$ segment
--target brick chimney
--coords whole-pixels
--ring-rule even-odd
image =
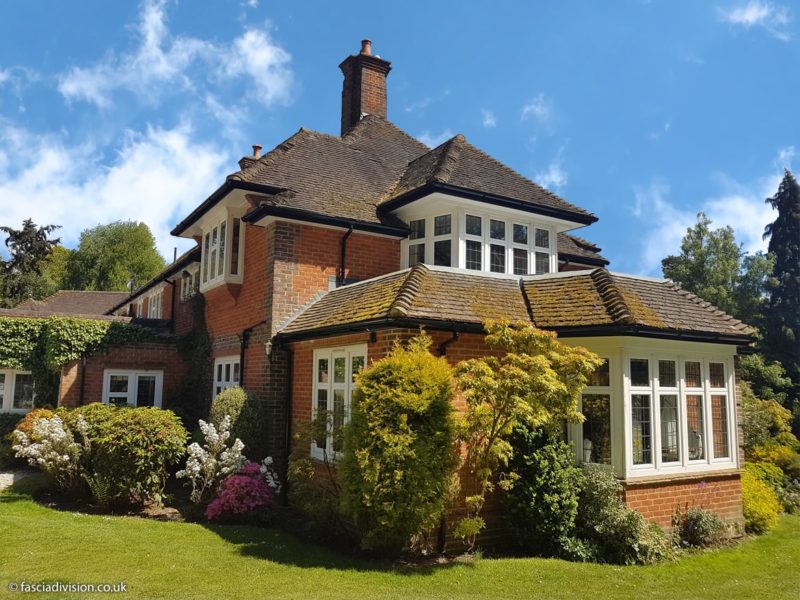
[[[372,44],[370,40],[363,40],[359,54],[349,56],[339,66],[344,75],[342,96],[341,133],[343,135],[359,122],[362,117],[369,114],[380,116],[386,118],[387,114],[386,78],[391,68],[390,62],[372,55]]]

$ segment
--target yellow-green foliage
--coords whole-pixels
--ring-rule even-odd
[[[213,399],[209,415],[209,421],[218,429],[225,415],[231,416],[231,433],[233,439],[238,438],[245,444],[244,453],[250,460],[259,461],[266,457],[266,441],[264,431],[266,425],[263,404],[259,399],[248,393],[242,387],[234,387],[224,390]]]
[[[780,505],[773,490],[766,483],[747,469],[742,476],[743,509],[747,531],[758,534],[765,533],[777,525]]]
[[[343,511],[354,523],[364,549],[399,550],[415,536],[436,526],[445,508],[458,460],[451,400],[453,393],[452,369],[444,358],[436,358],[428,351],[432,339],[422,335],[409,341],[407,348],[397,345],[387,357],[374,363],[357,378],[358,388],[352,406],[352,420],[345,433],[344,455],[339,463],[341,478]]]
[[[460,437],[466,447],[466,463],[479,485],[479,494],[469,498],[467,517],[473,524],[480,515],[486,494],[493,489],[494,483],[512,455],[512,448],[507,439],[517,422],[536,427],[563,421],[580,422],[584,419],[577,407],[580,394],[589,376],[602,362],[598,356],[584,348],[567,346],[558,340],[556,334],[531,327],[513,327],[506,322],[488,324],[486,342],[493,348],[502,352],[500,357],[490,356],[461,362],[456,369],[456,379],[468,406],[460,426]],[[514,479],[513,473],[500,481],[509,485]],[[475,537],[473,533],[464,540],[472,547]]]

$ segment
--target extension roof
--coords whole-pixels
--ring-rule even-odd
[[[330,291],[308,307],[282,329],[278,336],[286,338],[310,338],[379,326],[404,325],[421,325],[467,331],[483,331],[483,323],[493,320],[504,320],[558,331],[560,335],[634,335],[726,343],[745,344],[751,341],[752,329],[670,281],[616,274],[603,269],[535,276],[475,275],[461,270],[420,264],[415,267]]]
[[[5,316],[35,317],[64,316],[98,317],[106,314],[118,302],[128,297],[128,292],[86,291],[61,290],[42,300],[26,300],[11,309],[0,309],[0,317]]]

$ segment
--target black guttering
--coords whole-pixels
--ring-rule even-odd
[[[245,215],[242,220],[247,223],[253,223],[267,216],[303,221],[348,229],[352,228],[356,230],[402,238],[406,237],[409,233],[409,229],[405,227],[385,225],[378,223],[370,223],[339,217],[335,217],[304,210],[288,207],[262,204]]]
[[[579,255],[562,252],[558,251],[558,259],[568,263],[575,263],[595,266],[604,267],[608,265],[610,261],[606,259],[597,257],[590,257]]]
[[[396,318],[386,317],[355,323],[329,326],[291,333],[278,333],[275,337],[276,342],[282,343],[334,336],[385,328],[423,328],[433,330],[466,333],[486,333],[484,324],[469,322],[460,322],[415,318]],[[642,326],[610,325],[545,328],[556,332],[562,338],[575,337],[628,336],[740,345],[746,345],[755,340],[751,336],[682,330],[661,330]]]
[[[598,217],[590,213],[560,209],[539,204],[529,201],[524,201],[508,197],[482,192],[438,182],[432,182],[403,194],[378,206],[378,213],[385,213],[397,209],[434,192],[440,192],[467,199],[479,201],[495,205],[553,217],[587,225],[597,221]]]
[[[196,222],[230,192],[237,189],[247,191],[264,193],[273,195],[285,191],[285,188],[280,188],[273,186],[228,179],[171,231],[171,235],[179,237],[185,230]]]

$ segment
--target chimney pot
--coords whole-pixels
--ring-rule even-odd
[[[361,47],[360,54],[370,56],[372,55],[372,43],[370,39],[365,39],[361,41]]]
[[[253,158],[258,160],[261,156],[262,145],[255,144],[252,146],[253,152]]]

